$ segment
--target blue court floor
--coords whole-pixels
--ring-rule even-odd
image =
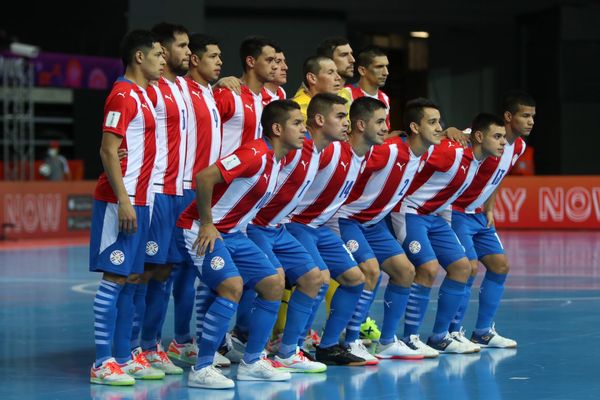
[[[236,390],[215,391],[187,388],[186,377],[172,377],[156,382],[139,382],[132,388],[113,388],[89,384],[89,368],[94,358],[92,304],[99,277],[87,271],[87,247],[54,247],[29,250],[1,250],[0,258],[0,400],[15,399],[123,399],[258,399],[450,399],[518,400],[523,399],[600,399],[600,232],[520,232],[506,231],[501,233],[512,267],[504,300],[496,319],[498,332],[518,340],[518,350],[485,350],[475,355],[444,355],[435,360],[415,361],[385,361],[374,367],[331,367],[325,374],[295,375],[289,383],[236,382]],[[477,307],[477,290],[473,290],[473,296],[465,323],[468,336],[473,326]],[[426,338],[431,328],[436,306],[434,291],[422,333]],[[381,290],[370,315],[381,322]],[[168,344],[172,336],[171,309],[163,332]],[[324,315],[322,310],[316,326],[321,326]],[[234,376],[236,367],[226,372]]]

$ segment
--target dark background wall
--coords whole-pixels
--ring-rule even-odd
[[[219,37],[224,57],[223,75],[239,75],[241,71],[237,54],[239,42],[250,34],[261,34],[277,39],[285,50],[290,68],[286,90],[291,96],[298,87],[302,60],[312,54],[318,42],[329,35],[347,35],[355,50],[373,42],[385,48],[393,66],[385,90],[392,99],[392,124],[399,129],[402,103],[417,96],[428,96],[440,103],[446,125],[466,127],[474,115],[481,111],[497,111],[502,93],[509,89],[520,88],[529,91],[538,101],[536,125],[528,142],[535,148],[537,172],[543,174],[600,174],[600,164],[596,157],[600,143],[595,117],[600,114],[600,7],[596,1],[489,0],[484,2],[472,0],[419,2],[371,0],[342,0],[290,2],[267,0],[252,2],[237,0],[148,0],[108,0],[101,2],[68,3],[69,11],[62,10],[59,2],[23,2],[15,5],[18,12],[3,13],[0,17],[0,38],[5,45],[13,36],[23,42],[37,44],[45,51],[111,56],[118,56],[118,43],[128,29],[146,27],[163,20],[182,23],[192,31],[202,31]],[[104,93],[75,93],[75,145],[73,155],[87,160],[97,159],[98,129]],[[413,30],[429,31],[430,39],[412,39],[409,34]],[[94,178],[98,168],[91,167],[90,171]]]

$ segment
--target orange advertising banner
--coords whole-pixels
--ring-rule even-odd
[[[33,181],[35,182],[0,182],[0,221],[1,227],[0,238],[4,239],[49,238],[61,238],[83,236],[89,235],[89,230],[91,223],[91,213],[93,201],[92,195],[96,181],[45,182]]]
[[[528,177],[510,176],[503,181],[496,197],[496,203],[494,213],[497,228],[514,229],[600,229],[600,176],[532,176]]]

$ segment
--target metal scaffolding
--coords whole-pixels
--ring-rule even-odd
[[[0,98],[2,102],[2,138],[4,173],[4,180],[33,180],[34,176],[35,144],[34,139],[34,104],[33,100],[34,68],[33,62],[24,58],[18,58],[0,57],[1,85],[2,92]]]

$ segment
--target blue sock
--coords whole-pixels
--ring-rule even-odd
[[[507,276],[506,274],[497,274],[488,270],[486,273],[481,285],[479,293],[479,307],[478,316],[476,324],[476,334],[485,334],[490,330],[492,323],[500,303],[501,298],[504,290],[504,286]]]
[[[236,333],[248,335],[252,316],[252,308],[257,295],[253,288],[244,290],[239,304],[236,321],[235,328]]]
[[[163,294],[163,308],[161,312],[161,318],[156,328],[156,342],[158,343],[162,341],[162,332],[164,324],[168,310],[169,302],[171,297],[174,278],[173,270],[171,274],[165,283],[165,286]]]
[[[195,369],[198,370],[212,364],[214,357],[216,351],[220,345],[224,336],[228,329],[230,321],[234,315],[237,309],[237,304],[229,300],[218,296],[208,309],[205,317],[202,335],[199,341],[199,352]]]
[[[433,330],[432,340],[437,341],[441,340],[448,332],[449,327],[452,320],[455,315],[464,296],[465,288],[465,283],[459,282],[446,277],[442,283],[439,291],[437,312]]]
[[[246,364],[250,364],[256,362],[260,357],[272,332],[273,327],[276,321],[279,308],[281,301],[271,301],[265,300],[257,296],[253,304],[253,309],[249,329],[249,335],[243,359]]]
[[[126,283],[120,293],[117,303],[117,314],[114,338],[114,350],[115,358],[118,363],[122,364],[131,359],[131,349],[130,345],[131,339],[133,319],[135,310],[134,309],[133,299],[137,284]]]
[[[194,285],[196,276],[196,271],[194,267],[182,265],[176,267],[174,271],[173,287],[174,311],[174,326],[175,340],[179,343],[188,343],[192,341],[192,337],[190,334],[190,323],[194,309],[195,289]]]
[[[290,298],[287,311],[286,322],[283,333],[282,342],[278,353],[280,357],[287,358],[294,354],[296,350],[298,340],[302,333],[312,312],[313,305],[315,300],[307,295],[296,289]]]
[[[115,326],[117,315],[117,304],[120,292],[124,287],[114,282],[108,281],[103,279],[100,283],[95,296],[93,308],[94,312],[94,325],[96,353],[96,362],[95,366],[97,367],[103,362],[111,357],[112,347],[112,342],[115,330]]]
[[[424,318],[428,306],[431,289],[430,287],[426,287],[417,283],[413,283],[410,288],[410,292],[406,308],[404,332],[404,339],[407,339],[411,335],[419,334],[419,329]]]
[[[212,291],[209,287],[198,280],[198,284],[196,288],[195,306],[196,314],[196,336],[198,344],[202,334],[204,321],[205,316],[209,308],[213,303],[217,297],[216,292]]]
[[[316,317],[316,315],[322,302],[325,297],[329,287],[329,284],[324,284],[321,288],[315,299],[314,299],[311,313],[301,334],[298,340],[298,346],[302,348],[303,347],[305,338],[312,326]]]
[[[336,291],[331,301],[330,312],[321,341],[320,346],[322,348],[332,347],[338,343],[340,334],[347,325],[353,314],[358,302],[364,287],[364,283],[354,286],[345,286],[341,285]]]
[[[156,348],[158,332],[158,327],[162,318],[162,312],[164,308],[164,293],[166,289],[166,285],[165,282],[160,282],[153,279],[149,279],[146,300],[146,314],[144,320],[142,329],[141,342],[143,350],[155,350]]]
[[[367,310],[369,310],[370,310],[373,303],[375,299],[383,277],[383,273],[379,273],[379,278],[374,289],[373,290],[373,295],[370,299],[369,303],[367,306]],[[363,321],[361,322],[366,322],[367,318],[369,315],[369,311],[365,314]]]
[[[393,342],[395,334],[401,319],[405,312],[410,292],[410,288],[396,285],[389,281],[384,296],[384,314],[382,330],[380,339],[380,343],[385,345]]]
[[[465,291],[463,298],[460,304],[457,312],[451,323],[449,330],[451,332],[459,332],[462,327],[463,320],[464,320],[470,299],[471,295],[472,286],[475,280],[475,276],[470,276],[466,284]]]
[[[147,284],[140,284],[135,285],[137,286],[133,297],[134,307],[135,310],[132,328],[131,344],[130,345],[131,349],[136,349],[134,348],[140,347],[140,337],[141,327],[145,316],[146,304]]]
[[[369,305],[373,302],[371,301],[374,297],[374,292],[369,290],[363,289],[360,296],[357,304],[353,314],[346,328],[345,340],[346,344],[353,342],[359,338],[360,328],[361,325],[365,319],[367,314],[369,310]]]

